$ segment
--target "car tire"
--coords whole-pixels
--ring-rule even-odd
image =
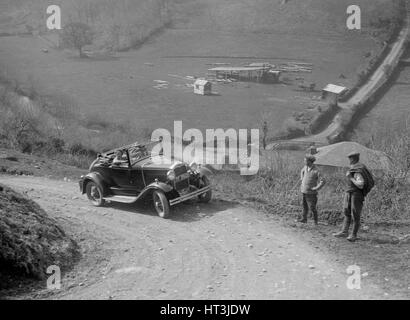
[[[160,217],[165,219],[169,217],[170,213],[170,207],[169,202],[164,193],[165,192],[159,191],[161,190],[157,190],[153,192],[153,197],[154,207],[157,213]]]
[[[94,206],[99,207],[104,206],[105,202],[104,198],[103,200],[103,195],[101,187],[96,184],[95,182],[89,181],[86,186],[86,193],[89,200]]]
[[[205,193],[198,196],[199,202],[204,203],[208,203],[212,198],[212,190],[209,190],[209,191]],[[203,183],[203,187],[209,186],[210,184],[210,182],[207,176],[204,176],[201,178]]]

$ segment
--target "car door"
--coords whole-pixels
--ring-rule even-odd
[[[135,192],[133,192],[133,188],[131,184],[131,168],[129,158],[129,154],[127,150],[124,150],[126,157],[123,161],[116,164],[113,163],[110,168],[111,172],[111,177],[115,185],[111,187],[114,194],[119,195],[135,195]]]
[[[131,171],[128,165],[124,165],[118,166],[112,165],[111,168],[111,177],[116,187],[123,188],[129,188],[130,184],[130,173]]]
[[[142,172],[143,172],[142,168],[138,165],[134,165],[130,172],[130,187],[134,189],[138,192],[142,191],[145,187],[146,186]]]

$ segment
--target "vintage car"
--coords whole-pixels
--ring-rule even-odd
[[[86,194],[91,203],[95,206],[102,206],[108,201],[127,203],[133,203],[141,199],[152,199],[156,211],[160,217],[165,218],[169,217],[171,206],[195,198],[202,202],[209,202],[212,196],[212,192],[208,176],[211,172],[206,168],[194,163],[189,164],[178,161],[165,159],[162,154],[152,154],[145,145],[135,143],[128,146],[124,146],[98,155],[96,160],[91,164],[88,175],[82,176],[79,182],[81,194]]]

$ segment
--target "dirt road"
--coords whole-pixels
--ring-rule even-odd
[[[361,290],[349,290],[346,286],[347,275],[345,266],[334,263],[317,248],[312,247],[298,238],[265,214],[217,199],[208,204],[182,204],[174,208],[172,218],[165,220],[156,216],[150,206],[110,204],[103,208],[92,208],[87,200],[79,194],[77,183],[26,176],[20,177],[1,175],[0,181],[18,191],[23,192],[36,201],[53,217],[57,219],[79,243],[83,256],[73,269],[64,274],[61,291],[51,293],[45,289],[35,294],[34,298],[69,299],[291,299],[358,299],[380,297],[382,292],[363,278]]]

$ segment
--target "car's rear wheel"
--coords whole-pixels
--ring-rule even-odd
[[[170,207],[169,202],[165,195],[162,191],[157,190],[153,192],[153,200],[155,209],[158,215],[162,218],[168,218],[170,213]]]
[[[103,194],[101,188],[95,183],[91,181],[87,183],[86,188],[86,193],[89,200],[94,206],[100,207],[104,205],[105,204],[105,200],[103,198]]]
[[[212,198],[212,190],[210,190],[205,193],[198,196],[199,201],[203,203],[205,203],[209,202]],[[204,176],[200,179],[202,179],[202,187],[205,187],[210,185],[210,181],[209,181],[208,177]]]

